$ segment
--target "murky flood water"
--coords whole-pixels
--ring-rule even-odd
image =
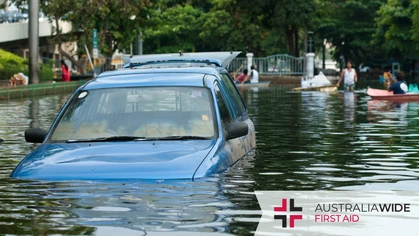
[[[195,182],[181,181],[156,183],[151,181],[129,182],[63,182],[57,183],[14,180],[8,177],[15,165],[36,146],[24,141],[23,132],[27,127],[49,127],[68,95],[57,95],[40,98],[0,102],[0,138],[6,139],[0,146],[0,234],[19,234],[42,235],[57,234],[78,235],[82,234],[111,235],[197,235],[214,232],[237,235],[252,235],[257,227],[261,212],[253,191],[261,190],[418,190],[419,131],[418,102],[402,103],[372,101],[365,94],[365,88],[354,93],[290,92],[290,87],[275,86],[268,89],[255,89],[242,91],[257,130],[257,153],[255,157],[247,158],[226,173]]]

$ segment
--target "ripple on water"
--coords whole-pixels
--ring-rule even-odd
[[[93,208],[90,210],[96,211],[113,212],[122,212],[131,211],[131,209],[130,208],[118,207],[101,206],[98,206]]]
[[[40,127],[48,128],[68,95],[50,96],[18,101],[0,102],[0,136],[6,140],[0,147],[0,208],[2,216],[0,220],[1,230],[3,234],[32,234],[37,235],[54,234],[77,235],[83,234],[132,235],[172,235],[198,235],[225,233],[240,235],[255,231],[261,214],[254,190],[311,190],[315,189],[360,190],[389,189],[419,190],[419,156],[419,128],[417,124],[417,106],[407,107],[408,113],[388,103],[375,109],[382,109],[375,111],[368,102],[368,97],[358,92],[352,100],[343,94],[313,93],[286,93],[290,88],[272,86],[269,90],[241,91],[257,130],[257,156],[242,161],[228,171],[204,180],[164,182],[130,181],[125,183],[81,182],[37,182],[13,180],[8,177],[14,166],[36,146],[24,142],[23,131],[32,124],[38,123]]]
[[[317,172],[329,172],[340,171],[343,169],[336,168],[320,167],[310,167],[308,168],[304,168],[307,170]]]
[[[285,173],[273,172],[261,172],[263,173],[259,173],[259,175],[282,175]]]

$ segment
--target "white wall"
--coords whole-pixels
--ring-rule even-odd
[[[8,42],[17,40],[28,39],[28,23],[11,23],[9,24],[0,24],[0,42]],[[53,24],[47,21],[39,21],[39,37],[45,37],[50,36],[53,31]],[[69,22],[60,21],[60,26],[64,34],[72,31],[72,24]]]

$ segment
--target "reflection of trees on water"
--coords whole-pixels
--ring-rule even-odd
[[[335,124],[336,119],[335,114],[336,105],[332,102],[331,102],[335,93],[325,92],[302,92],[301,95],[301,106],[299,110],[298,125],[297,125],[300,135],[297,137],[303,141],[300,144],[303,146],[315,144],[322,136],[325,133],[329,130],[333,129]]]
[[[259,92],[264,92],[258,89],[260,88],[242,87],[238,87],[239,92],[241,95],[247,107],[252,107],[252,109],[249,113],[253,123],[256,125],[258,118],[257,114],[259,113],[258,108],[259,110],[258,101],[258,96]]]
[[[248,104],[251,112],[258,119],[256,123],[257,139],[257,152],[253,169],[249,170],[258,190],[297,190],[326,189],[348,185],[362,185],[367,181],[362,178],[374,177],[377,173],[360,171],[352,166],[363,166],[363,153],[372,151],[359,146],[359,131],[363,129],[364,112],[360,108],[359,103],[363,102],[359,94],[338,92],[334,93],[310,92],[294,93],[271,87],[268,91],[258,93],[257,108],[253,107],[255,102]],[[250,94],[245,94],[246,99],[249,99]]]
[[[257,228],[259,204],[252,192],[256,190],[298,190],[333,189],[337,187],[363,185],[374,182],[395,182],[394,176],[411,177],[418,165],[416,156],[404,156],[393,158],[374,151],[392,148],[390,152],[400,152],[400,145],[414,147],[418,143],[418,139],[405,136],[387,138],[379,135],[386,134],[418,134],[418,104],[409,104],[406,112],[405,106],[390,105],[371,112],[366,95],[337,93],[288,93],[289,89],[277,88],[255,90],[245,90],[243,96],[256,127],[257,153],[255,157],[243,160],[227,172],[203,181],[187,181],[170,184],[165,182],[155,183],[132,183],[116,184],[86,183],[26,185],[20,188],[10,186],[9,179],[5,179],[0,185],[10,187],[10,191],[1,191],[0,196],[4,200],[0,210],[5,217],[0,223],[0,232],[8,234],[26,234],[34,227],[30,234],[69,234],[73,235],[90,234],[99,226],[116,226],[136,230],[141,235],[144,230],[149,232],[155,230],[216,231],[244,235]],[[57,111],[60,98],[39,101],[41,126],[51,123],[48,117],[52,117]],[[1,222],[18,222],[11,226],[2,226]],[[380,159],[388,161],[384,167],[380,167]],[[386,140],[392,140],[393,147],[387,145]],[[373,134],[378,136],[365,136]]]
[[[407,102],[379,100],[369,100],[368,103],[368,114],[367,118],[370,123],[379,123],[385,121],[392,121],[395,125],[408,126],[411,124],[416,125],[416,122],[411,122],[413,117],[413,119],[417,117],[418,113],[419,106],[418,102]]]
[[[379,141],[385,145],[392,146],[397,143],[403,144],[405,145],[416,141],[415,138],[418,132],[418,119],[419,103],[417,102],[384,101],[374,100],[370,100],[368,103],[368,112],[367,116],[368,122],[368,127],[371,129],[379,129],[385,131],[386,134],[392,137]]]
[[[289,93],[290,88],[278,87],[272,87],[267,90],[259,90],[257,97],[249,91],[243,94],[249,108],[252,119],[255,123],[257,134],[257,152],[254,163],[254,168],[248,169],[247,173],[251,173],[255,188],[263,190],[320,189],[322,184],[309,176],[304,174],[304,167],[313,161],[312,154],[313,149],[319,148],[318,141],[321,137],[321,130],[333,123],[333,113],[328,112],[325,108],[329,104],[330,94],[317,92],[299,93]]]

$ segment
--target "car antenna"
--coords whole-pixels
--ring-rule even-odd
[[[179,56],[183,56],[183,51],[181,50],[179,50]]]
[[[130,69],[134,68],[133,67],[133,64],[131,60],[133,57],[133,55],[131,53],[130,60]]]

